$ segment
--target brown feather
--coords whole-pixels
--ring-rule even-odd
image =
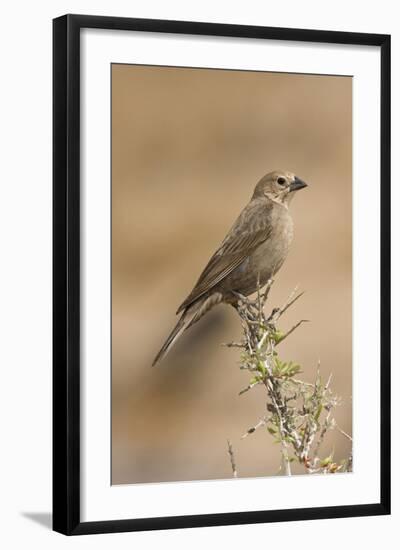
[[[215,305],[222,301],[222,294],[218,293],[215,293],[208,297],[202,298],[197,302],[193,304],[185,310],[175,327],[166,340],[164,344],[154,359],[152,365],[154,366],[162,360],[183,332],[193,324],[198,321],[201,317]]]
[[[201,274],[195,286],[189,295],[181,305],[177,311],[178,314],[206,293],[210,291],[251,255],[257,247],[268,239],[271,233],[271,227],[268,223],[268,211],[273,206],[264,201],[254,200],[248,204],[232,227],[228,235],[219,248],[212,257]]]

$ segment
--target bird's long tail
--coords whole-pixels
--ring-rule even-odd
[[[219,293],[215,293],[210,296],[201,298],[184,310],[178,322],[153,361],[152,366],[154,366],[163,359],[184,331],[197,321],[214,305],[222,301],[222,295]]]

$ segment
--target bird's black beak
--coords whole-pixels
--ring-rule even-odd
[[[294,181],[291,183],[290,188],[290,192],[298,191],[299,190],[303,188],[307,187],[307,184],[302,180],[297,177],[295,177]]]

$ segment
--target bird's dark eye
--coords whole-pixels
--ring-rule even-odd
[[[283,177],[278,177],[277,182],[280,185],[285,185],[286,183],[286,179]]]

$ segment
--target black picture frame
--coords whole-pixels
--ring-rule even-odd
[[[53,296],[53,530],[70,535],[256,523],[380,515],[390,514],[390,35],[385,35],[208,23],[77,15],[66,15],[53,20]],[[80,31],[85,28],[109,29],[226,37],[267,39],[370,46],[379,46],[381,51],[381,189],[381,267],[381,352],[380,388],[381,410],[380,473],[381,493],[379,502],[368,504],[266,511],[260,511],[88,522],[81,522],[80,517]]]

